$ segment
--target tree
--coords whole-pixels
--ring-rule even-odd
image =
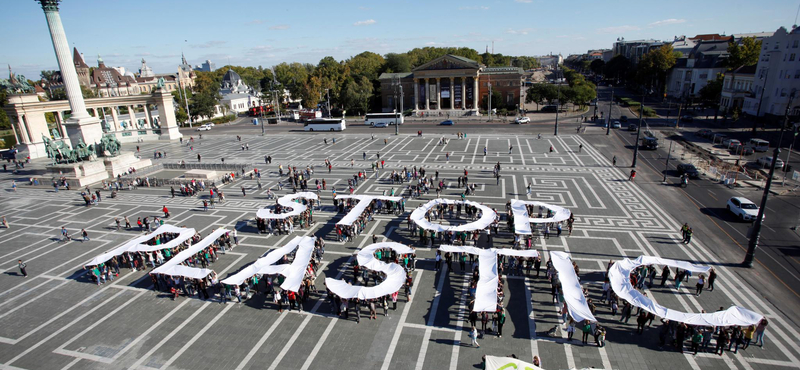
[[[617,80],[626,78],[630,69],[631,65],[629,60],[625,56],[621,55],[616,55],[605,65],[604,72],[605,77],[611,77]]]
[[[524,70],[528,70],[540,67],[541,66],[538,59],[532,57],[524,56],[513,58],[511,65],[517,67],[521,68]]]
[[[400,54],[396,53],[390,53],[385,55],[385,71],[390,73],[411,72],[411,62],[408,54],[404,53]]]
[[[757,64],[761,49],[762,41],[753,36],[754,37],[746,37],[741,39],[741,44],[737,43],[733,40],[729,42],[727,50],[730,55],[725,62],[726,66],[730,69],[735,69],[742,66],[749,66]]]
[[[707,83],[698,93],[700,98],[705,106],[711,107],[715,108],[715,121],[717,118],[719,110],[719,106],[724,80],[724,74],[717,74],[716,79]]]
[[[590,64],[589,69],[596,75],[601,75],[603,71],[606,64],[602,59],[594,59]]]
[[[655,49],[651,50],[643,56],[637,66],[637,70],[636,77],[639,84],[652,90],[658,88],[659,93],[665,91],[666,78],[667,72],[676,64],[677,56],[671,44],[667,44]]]
[[[537,110],[539,109],[539,105],[545,102],[551,102],[556,99],[557,93],[557,87],[551,84],[541,83],[534,85],[527,90],[526,97],[526,103],[535,102],[537,105]]]
[[[0,130],[7,130],[11,129],[11,124],[10,120],[3,109],[1,109],[7,102],[7,92],[0,88]]]
[[[381,55],[366,51],[359,54],[345,62],[350,71],[350,75],[353,79],[358,80],[362,77],[366,77],[370,81],[377,80],[387,61]]]
[[[359,80],[348,79],[342,93],[342,103],[346,110],[351,111],[355,111],[358,115],[362,115],[368,111],[373,89],[372,82],[364,76],[361,76]]]
[[[212,117],[215,113],[215,107],[219,102],[220,97],[218,92],[213,94],[207,93],[196,94],[191,97],[189,108],[191,113],[192,121],[197,121],[198,118],[203,117]]]
[[[299,63],[294,63],[288,64],[284,62],[273,67],[278,82],[287,89],[294,98],[302,97],[302,90],[309,76],[309,68]],[[314,67],[311,67],[312,71]]]
[[[491,105],[492,109],[501,109],[505,107],[505,104],[503,104],[503,100],[501,94],[497,90],[493,90],[491,97]],[[488,102],[487,100],[488,94],[482,97],[481,104],[481,108],[488,111]]]

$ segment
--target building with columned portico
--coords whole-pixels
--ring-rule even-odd
[[[379,78],[381,85],[382,112],[391,112],[400,108],[400,87],[402,87],[402,106],[404,110],[412,109],[417,116],[438,115],[458,116],[471,115],[479,115],[480,109],[487,109],[481,106],[484,97],[488,96],[490,89],[500,94],[504,107],[515,108],[521,103],[523,84],[523,69],[516,67],[488,67],[468,58],[452,55],[445,55],[415,68],[412,72],[392,73],[383,73]]]

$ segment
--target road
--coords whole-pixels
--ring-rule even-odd
[[[678,186],[677,166],[680,162],[678,153],[674,149],[667,171],[667,184],[662,183],[667,155],[668,142],[663,142],[657,151],[640,150],[637,166],[637,183],[655,197],[662,200],[661,205],[693,228],[695,236],[702,235],[707,244],[717,246],[711,250],[721,260],[734,267],[743,260],[748,244],[748,233],[751,223],[741,223],[726,210],[725,205],[730,196],[743,196],[759,204],[763,192],[755,188],[731,189],[707,179],[693,180],[686,189]],[[767,299],[786,313],[788,317],[796,318],[800,311],[800,245],[800,236],[791,228],[797,226],[800,213],[800,200],[795,192],[791,195],[777,196],[771,194],[767,207],[754,269],[737,269],[739,274]],[[617,165],[628,166],[632,163],[632,150],[637,133],[620,130],[611,130],[611,137],[589,137],[590,141],[605,141],[609,149],[608,155],[617,157]],[[600,88],[601,107],[607,114],[610,90]],[[613,105],[612,118],[624,114],[631,116],[628,109]],[[703,119],[692,123],[701,127],[709,125]]]

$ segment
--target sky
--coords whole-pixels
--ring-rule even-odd
[[[102,0],[64,0],[59,7],[69,44],[78,48],[90,66],[96,66],[98,53],[107,66],[122,66],[137,72],[143,58],[156,73],[175,73],[182,51],[191,65],[199,65],[208,58],[219,67],[227,64],[268,68],[282,62],[316,63],[327,55],[341,61],[365,51],[381,54],[406,51],[416,47],[435,46],[469,47],[482,52],[494,45],[494,52],[513,55],[577,54],[592,49],[611,48],[616,38],[672,40],[674,36],[710,33],[728,34],[775,31],[782,26],[788,29],[794,24],[800,0],[723,1],[587,0],[506,0],[470,1],[433,0],[423,1],[377,0],[368,1],[324,0],[265,1],[261,0]],[[43,10],[35,0],[4,0],[0,17],[0,64],[11,66],[15,73],[37,80],[41,70],[58,69]]]

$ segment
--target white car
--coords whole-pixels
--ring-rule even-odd
[[[209,131],[211,130],[211,126],[207,125],[202,125],[195,130],[198,131]]]
[[[759,207],[754,203],[747,199],[743,197],[733,197],[728,200],[727,205],[727,209],[740,219],[740,220],[745,221],[755,221],[758,215]]]
[[[621,128],[621,124],[619,120],[613,122],[611,127],[614,128]]]
[[[515,123],[518,124],[526,124],[530,122],[530,119],[527,117],[518,117],[515,119]]]
[[[764,167],[770,166],[772,162],[772,157],[770,156],[765,156],[757,159],[757,162],[759,166]],[[784,165],[783,161],[781,159],[777,159],[776,166],[776,168],[782,169]]]
[[[372,127],[377,128],[384,128],[389,126],[390,125],[386,122],[377,122],[372,125]]]

